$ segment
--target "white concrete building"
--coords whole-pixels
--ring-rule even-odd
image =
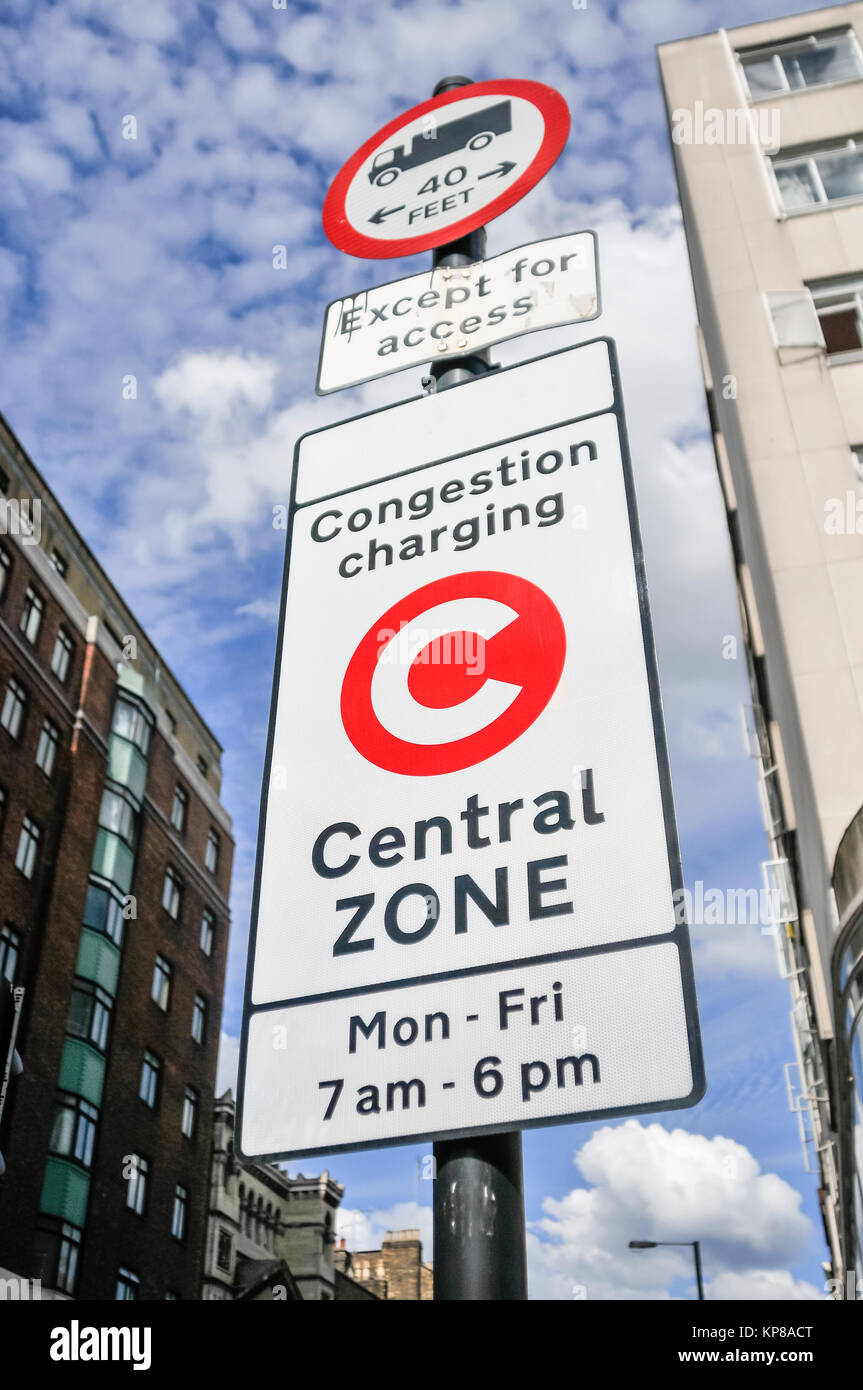
[[[798,1058],[789,1071],[809,1166],[819,1177],[819,1194],[834,1278],[850,1297],[862,1279],[863,1056],[863,489],[863,3],[852,3],[659,46],[659,58],[695,290],[707,391],[737,576],[753,696],[746,720],[751,753],[759,762],[770,853],[764,873],[782,901],[777,938],[790,987]]]

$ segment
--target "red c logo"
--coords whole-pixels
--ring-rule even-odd
[[[409,594],[384,613],[359,643],[347,667],[341,690],[341,718],[349,740],[363,757],[384,770],[417,777],[456,772],[488,759],[517,739],[540,716],[559,682],[566,653],[565,629],[557,608],[542,590],[523,578],[501,572],[481,571],[438,579]]]

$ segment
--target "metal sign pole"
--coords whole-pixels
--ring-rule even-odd
[[[521,1131],[478,1137],[480,1138],[434,1143],[434,1301],[466,1301],[525,1300],[527,1296],[526,1254]],[[446,362],[435,361],[431,368],[438,392],[463,383],[489,370],[489,349]],[[433,268],[457,268],[485,259],[486,229],[482,226],[459,240],[433,250]],[[436,84],[433,95],[472,84],[468,77],[449,77]]]

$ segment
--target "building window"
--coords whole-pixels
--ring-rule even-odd
[[[188,793],[181,785],[177,784],[174,790],[171,812],[171,825],[180,833],[185,833],[189,798]]]
[[[6,496],[8,492],[10,481],[9,476],[4,469],[0,466],[0,495]]]
[[[171,1235],[180,1242],[184,1239],[188,1198],[188,1190],[182,1185],[178,1184],[175,1189],[171,1226]]]
[[[81,1240],[81,1230],[65,1222],[60,1227],[61,1236],[58,1255],[56,1286],[58,1291],[73,1294],[75,1287]]]
[[[64,1093],[59,1099],[51,1134],[49,1147],[52,1153],[72,1158],[87,1168],[91,1166],[94,1141],[99,1113],[95,1106],[78,1096]]]
[[[123,943],[123,909],[121,900],[105,886],[93,880],[89,880],[83,920],[84,925],[105,935],[119,946]]]
[[[162,905],[172,919],[177,921],[181,913],[184,887],[183,881],[173,866],[169,865],[166,869],[163,885]]]
[[[62,684],[66,681],[69,671],[74,648],[74,643],[67,629],[61,626],[57,634],[51,660],[51,670]]]
[[[169,726],[172,738],[176,736],[177,726],[177,722],[175,717],[170,710],[166,708],[165,713]]]
[[[140,1287],[139,1277],[133,1272],[125,1268],[121,1267],[118,1272],[115,1294],[115,1301],[137,1301]]]
[[[20,934],[8,924],[5,924],[0,932],[0,978],[14,983],[20,951],[21,941]]]
[[[830,282],[820,282],[809,286],[828,356],[835,357],[850,353],[855,354],[863,352],[863,276],[853,276]]]
[[[29,815],[25,815],[20,833],[15,860],[15,867],[28,879],[32,879],[35,869],[39,842],[41,833],[38,826],[33,822]]]
[[[14,739],[18,739],[21,732],[27,700],[27,693],[24,687],[13,675],[8,682],[0,715],[0,724]]]
[[[36,760],[37,766],[50,778],[53,772],[60,735],[59,728],[49,719],[45,719],[41,730],[37,747]]]
[[[139,1097],[150,1109],[155,1109],[158,1103],[162,1066],[161,1058],[147,1049],[144,1054],[139,1089]]]
[[[49,562],[61,578],[65,578],[68,571],[68,564],[66,559],[58,549],[55,547],[50,551]]]
[[[216,920],[215,916],[209,908],[205,907],[202,914],[200,937],[200,949],[206,956],[211,956],[213,950]]]
[[[99,817],[99,826],[117,835],[131,847],[134,847],[137,818],[137,805],[127,793],[115,787],[106,786],[101,799]]]
[[[105,787],[100,805],[99,826],[117,835],[130,847],[134,848],[137,817],[135,805],[127,795],[110,787]]]
[[[191,1035],[196,1043],[203,1044],[206,1034],[207,1002],[200,994],[196,994],[194,1002]]]
[[[19,629],[30,644],[35,644],[40,628],[44,611],[44,601],[31,584],[27,589],[23,608],[19,624]]]
[[[208,834],[205,853],[205,866],[212,874],[216,874],[218,869],[220,854],[220,839],[216,831],[211,828]]]
[[[218,1234],[217,1255],[217,1267],[225,1272],[230,1273],[231,1269],[232,1251],[232,1241],[230,1232],[220,1226]]]
[[[863,445],[852,446],[852,451],[853,465],[859,482],[863,485]]]
[[[155,961],[151,993],[151,998],[163,1011],[167,1012],[170,1005],[171,982],[172,976],[172,966],[163,956],[157,955]]]
[[[193,1087],[185,1087],[181,1124],[181,1132],[188,1138],[193,1138],[195,1132],[198,1104],[198,1093]]]
[[[12,567],[12,558],[9,552],[4,546],[0,546],[0,599],[5,593]]]
[[[90,1043],[103,1052],[107,1049],[110,1020],[113,1001],[111,997],[104,989],[92,982],[76,978],[73,987],[67,1025],[67,1032]]]
[[[200,755],[197,756],[197,767],[200,774],[206,779],[208,774],[208,762]]]
[[[858,79],[863,73],[860,49],[852,29],[843,29],[819,33],[757,49],[742,52],[738,55],[745,75],[751,97],[755,100],[783,95],[813,87]]]
[[[140,705],[124,695],[118,695],[115,705],[112,726],[113,732],[133,743],[145,756],[148,750],[150,733],[150,722]]]
[[[790,212],[863,197],[863,142],[849,138],[822,147],[774,157],[772,163],[784,211]]]
[[[127,1192],[126,1207],[139,1215],[144,1215],[146,1207],[149,1166],[148,1161],[137,1154],[132,1154],[130,1158],[130,1171],[127,1180]]]

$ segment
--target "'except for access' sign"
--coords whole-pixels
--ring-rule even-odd
[[[596,235],[589,230],[535,242],[488,260],[461,267],[440,267],[332,302],[325,314],[316,390],[324,394],[434,359],[476,351],[526,332],[595,319],[600,311]]]
[[[412,108],[378,131],[347,161],[331,185],[323,207],[324,232],[338,248],[354,256],[385,259],[427,250],[465,235],[512,207],[542,178],[560,154],[569,134],[570,115],[563,97],[554,89],[532,81],[516,79],[481,82],[446,92]]]
[[[248,1156],[289,1157],[685,1106],[700,1099],[704,1079],[661,711],[613,343],[600,339],[310,434],[299,441],[294,459],[286,570],[241,1054],[240,1148]]]

